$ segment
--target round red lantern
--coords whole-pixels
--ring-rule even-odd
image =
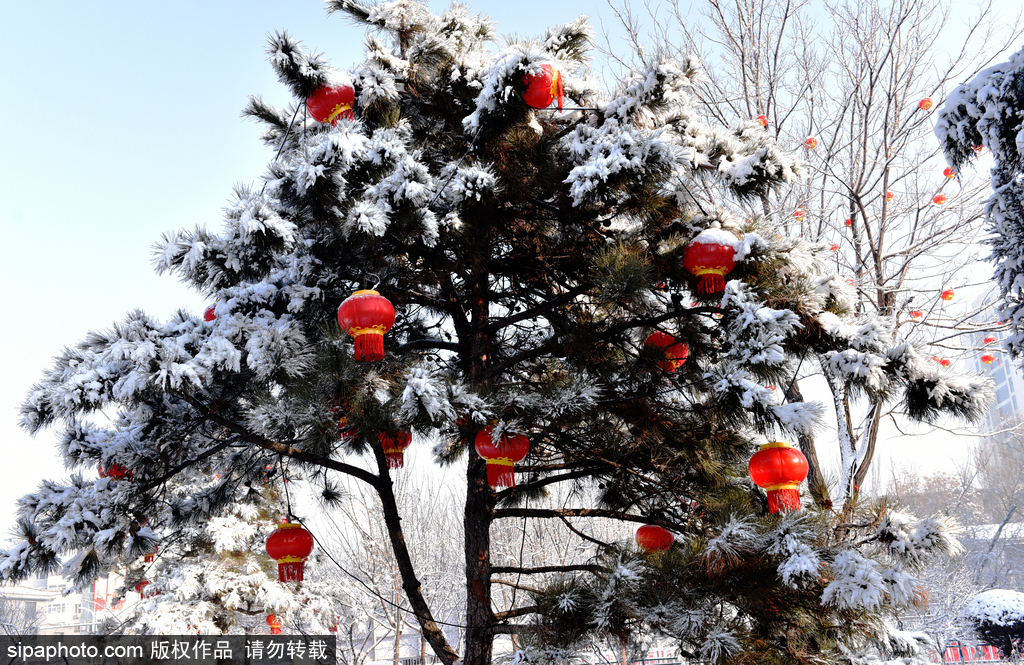
[[[645,342],[645,346],[650,346],[657,347],[663,350],[665,359],[658,361],[658,366],[663,370],[667,372],[671,372],[675,370],[686,362],[689,353],[688,344],[681,342],[676,342],[674,337],[661,331],[656,331],[650,334]]]
[[[313,550],[314,542],[312,535],[298,523],[282,522],[268,538],[265,545],[267,554],[272,558],[278,561],[280,582],[303,581],[304,573],[304,562]]]
[[[272,635],[277,635],[282,634],[282,623],[280,619],[273,614],[269,614],[266,619],[268,626],[270,626],[270,630]]]
[[[949,301],[953,299],[954,295],[954,289],[946,289],[941,292],[940,296],[942,300]]]
[[[338,118],[353,119],[352,109],[354,102],[354,87],[347,85],[340,85],[334,86],[324,85],[317,89],[306,101],[306,105],[311,117],[322,123],[329,123],[335,127]]]
[[[831,245],[830,250],[833,252],[838,252],[839,248],[839,245],[835,243]]]
[[[147,580],[143,579],[136,584],[134,588],[135,592],[142,596],[146,587],[151,583]]]
[[[844,221],[844,225],[848,227],[852,226],[852,220],[848,218]]]
[[[980,359],[983,363],[988,364],[992,364],[996,357],[992,354],[988,353],[982,355]]]
[[[204,320],[208,322],[212,321],[216,319],[215,309],[217,305],[210,305],[205,309],[204,314]]]
[[[496,445],[492,439],[493,426],[487,426],[478,432],[475,438],[475,450],[486,462],[489,485],[493,487],[515,487],[514,463],[523,460],[529,451],[529,441],[527,437],[519,434],[503,435]]]
[[[339,440],[345,441],[356,438],[358,436],[359,432],[358,428],[349,424],[348,421],[347,416],[343,416],[338,420],[339,436]]]
[[[817,139],[814,137],[808,137],[805,141],[805,146],[809,149],[813,149],[817,147],[818,143]]]
[[[915,319],[919,319],[923,316],[923,312],[919,310],[914,310],[910,312],[910,316]]]
[[[772,442],[762,445],[760,449],[751,459],[748,466],[750,475],[754,483],[767,490],[770,514],[801,509],[799,485],[806,478],[808,471],[808,463],[802,452],[786,442]]]
[[[805,210],[799,208],[791,215],[798,221],[803,221],[805,214]]]
[[[930,111],[933,106],[933,103],[931,99],[926,97],[919,102],[919,108],[926,111]]]
[[[955,170],[951,167],[946,167],[943,172],[943,175],[948,178],[952,179],[956,174]]]
[[[945,367],[949,367],[951,364],[951,360],[947,358],[942,358],[940,361],[941,366]]]
[[[403,468],[404,464],[404,456],[403,451],[411,444],[411,433],[407,431],[398,431],[396,432],[382,432],[378,433],[378,439],[383,449],[389,469]]]
[[[986,345],[991,344],[997,341],[997,338],[993,335],[988,335],[984,338],[984,342]]]
[[[551,65],[546,64],[541,66],[541,72],[524,76],[523,81],[527,88],[523,95],[524,100],[528,106],[537,109],[547,109],[556,98],[558,102],[558,109],[562,111],[564,94],[562,80],[560,71],[553,69]]]
[[[360,361],[378,361],[384,358],[383,335],[393,327],[395,320],[395,310],[391,303],[374,290],[358,290],[340,304],[337,317],[342,330],[354,338],[355,348],[355,360]]]
[[[144,555],[144,563],[152,563],[155,559],[155,557],[158,552],[159,548],[155,546],[154,550]]]
[[[937,194],[932,200],[934,204],[939,205],[944,204],[946,200],[946,196],[942,194]]]
[[[105,469],[101,461],[98,467],[98,475],[102,478],[111,478],[115,480],[120,480],[131,479],[132,473],[123,466],[117,463],[112,463]]]
[[[674,543],[674,535],[669,531],[659,526],[646,524],[638,528],[635,535],[636,543],[644,550],[650,552],[662,552],[668,550]]]
[[[706,229],[691,241],[684,251],[683,266],[692,274],[698,277],[697,293],[715,294],[723,292],[725,288],[724,276],[736,267],[735,256],[737,239],[731,233],[718,229]]]
[[[941,358],[939,356],[935,355],[933,355],[932,357],[931,355],[931,360],[935,362],[940,362]]]
[[[757,122],[764,127],[767,127],[769,123],[768,117],[765,115],[759,115],[756,119]]]

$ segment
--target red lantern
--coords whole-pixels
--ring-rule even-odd
[[[551,65],[546,64],[541,66],[541,72],[524,76],[523,81],[527,88],[523,95],[524,100],[528,106],[537,109],[547,109],[556,98],[558,102],[558,109],[562,111],[564,94],[562,80],[560,71],[553,69]]]
[[[995,359],[995,355],[988,353],[990,354],[983,354],[980,359],[983,363],[988,364],[992,364]]]
[[[997,341],[997,338],[993,335],[989,335],[984,338],[984,342],[986,345],[991,344]]]
[[[791,215],[798,221],[803,221],[805,214],[805,210],[799,208]]]
[[[944,204],[946,200],[946,196],[942,194],[937,194],[932,200],[934,204],[939,205]]]
[[[279,569],[279,582],[303,581],[304,575],[304,561],[313,550],[314,542],[312,535],[298,523],[282,522],[266,541],[266,552],[272,558],[278,561]]]
[[[360,290],[355,292],[339,306],[337,317],[342,330],[354,338],[355,346],[355,360],[360,361],[377,361],[384,358],[383,335],[393,327],[395,320],[395,310],[391,303],[374,290]]]
[[[848,218],[844,221],[844,225],[848,227],[852,226],[852,220]]]
[[[151,583],[147,580],[143,579],[136,584],[134,588],[135,592],[142,596],[146,587]]]
[[[931,360],[935,362],[940,362],[941,360],[940,356],[934,355],[932,357],[931,355]]]
[[[645,342],[645,346],[650,346],[657,347],[663,350],[665,359],[658,361],[658,366],[663,370],[667,372],[671,372],[675,370],[686,362],[689,353],[688,344],[676,341],[674,337],[661,331],[656,331],[650,334]]]
[[[831,245],[830,250],[833,252],[838,252],[839,248],[839,245],[835,243]]]
[[[144,563],[152,563],[155,559],[155,557],[158,552],[159,548],[155,546],[154,550],[144,555]]]
[[[923,312],[919,310],[915,310],[910,312],[910,316],[915,319],[919,319],[923,316]]]
[[[515,487],[514,463],[523,460],[529,451],[529,441],[527,437],[519,434],[509,435],[503,435],[498,443],[494,443],[492,438],[493,426],[487,426],[478,432],[475,438],[475,450],[486,462],[489,485],[493,487]]]
[[[951,167],[946,167],[943,172],[943,175],[948,178],[952,179],[956,174],[955,170]]]
[[[385,455],[389,469],[403,468],[404,464],[404,456],[403,451],[411,444],[411,433],[407,431],[398,431],[396,432],[382,432],[378,433],[378,438]]]
[[[698,277],[697,293],[715,294],[723,292],[725,288],[724,275],[728,273],[735,267],[736,239],[731,233],[717,229],[706,229],[691,241],[684,251],[683,266],[692,274]]]
[[[919,108],[925,111],[929,111],[933,107],[933,103],[931,99],[926,97],[919,102]]]
[[[272,635],[278,635],[282,634],[282,623],[280,619],[273,614],[269,614],[266,619],[268,626],[270,626],[270,631]]]
[[[813,149],[817,147],[818,143],[817,139],[814,137],[808,137],[805,141],[805,146],[809,149]]]
[[[769,123],[768,117],[765,115],[761,115],[757,116],[756,121],[764,127],[767,127]]]
[[[358,428],[349,425],[347,416],[343,416],[338,420],[339,434],[339,440],[343,441],[356,438],[359,433]]]
[[[210,305],[205,309],[204,314],[204,320],[208,322],[212,321],[216,319],[215,309],[216,305]]]
[[[889,190],[886,194],[886,199],[887,203],[892,201],[894,197],[894,193],[890,191]]]
[[[792,510],[799,510],[801,506],[800,502],[799,485],[806,478],[808,471],[808,463],[802,452],[786,442],[772,442],[762,445],[759,451],[753,455],[748,466],[750,475],[754,483],[767,490],[769,509],[771,514]]]
[[[674,535],[669,531],[659,526],[646,524],[638,528],[635,535],[636,543],[644,550],[650,552],[662,552],[668,550],[674,543]]]
[[[980,154],[984,149],[984,145],[978,144],[980,145],[976,145],[972,146],[973,151],[977,154]]]
[[[947,289],[941,292],[940,296],[942,300],[949,301],[953,299],[954,295],[954,289]]]
[[[947,358],[942,358],[940,361],[941,366],[945,367],[949,367],[951,365],[951,361]]]
[[[352,109],[354,102],[354,87],[347,85],[330,86],[324,85],[317,89],[306,101],[307,108],[311,116],[320,123],[329,123],[335,127],[338,118],[353,119]]]

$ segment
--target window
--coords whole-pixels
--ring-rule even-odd
[[[51,602],[48,606],[47,610],[48,614],[60,614],[64,613],[66,608],[64,602]]]

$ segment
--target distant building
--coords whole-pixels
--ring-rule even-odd
[[[64,635],[93,634],[106,619],[121,621],[139,600],[139,596],[133,592],[128,592],[127,597],[115,602],[115,593],[122,580],[119,576],[111,575],[96,581],[86,593],[65,593],[69,585],[63,577],[37,574],[22,584],[10,586],[0,586],[0,629],[12,634]]]

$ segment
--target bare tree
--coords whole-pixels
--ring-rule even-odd
[[[706,0],[696,20],[682,3],[673,0],[663,3],[619,4],[615,8],[631,39],[637,58],[695,52],[716,54],[706,63],[707,77],[698,90],[708,118],[735,125],[757,119],[784,145],[803,146],[808,175],[775,204],[766,198],[745,202],[750,214],[780,217],[786,234],[819,241],[834,251],[836,271],[857,292],[849,307],[860,313],[881,315],[891,321],[893,336],[899,328],[944,366],[957,354],[971,351],[958,335],[1000,327],[992,318],[940,298],[941,291],[975,285],[985,179],[965,173],[944,174],[930,110],[948,89],[986,66],[1021,35],[1021,21],[995,15],[990,2],[977,8],[964,25],[954,25],[952,5],[941,0],[897,0],[893,3],[840,1],[822,4],[796,0]],[[856,392],[834,367],[852,360],[832,354],[808,355],[797,370],[800,382],[818,373],[828,384],[839,423],[838,440],[841,474],[833,493],[828,490],[812,436],[799,439],[810,464],[809,487],[817,503],[828,508],[836,498],[849,505],[863,486],[875,454],[881,421],[906,416],[904,405],[894,404],[884,383]],[[785,395],[791,402],[804,400],[795,376]],[[621,58],[612,62],[622,67],[634,64]],[[697,194],[710,200],[710,189]]]

